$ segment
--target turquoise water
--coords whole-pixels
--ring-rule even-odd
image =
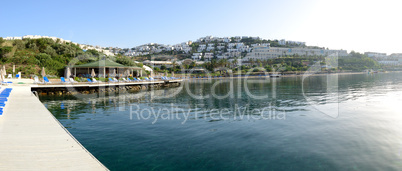
[[[85,98],[67,97],[52,98],[48,97],[41,97],[42,102],[73,135],[96,157],[107,167],[112,170],[402,170],[402,113],[399,108],[402,104],[402,73],[381,73],[372,75],[364,74],[340,75],[334,84],[333,76],[313,76],[305,79],[301,77],[289,77],[265,79],[233,80],[232,84],[227,80],[217,85],[215,79],[211,82],[203,81],[190,81],[182,87],[157,90],[152,92],[146,91],[137,93],[95,97],[89,96]],[[260,96],[268,96],[268,98],[258,99],[252,97],[246,92]],[[191,94],[209,96],[202,99],[194,98]],[[232,90],[228,97],[220,99],[216,97],[225,95]],[[159,99],[157,98],[173,95],[173,97]]]

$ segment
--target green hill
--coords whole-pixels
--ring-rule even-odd
[[[10,40],[4,40],[0,37],[0,65],[5,65],[8,74],[12,72],[12,65],[16,65],[16,72],[22,72],[22,76],[29,77],[35,75],[40,75],[41,68],[45,67],[47,75],[62,76],[64,73],[64,68],[68,65],[70,61],[74,59],[76,64],[82,64],[98,60],[105,55],[95,50],[89,50],[85,51],[75,44],[66,42],[65,43],[58,40],[54,41],[53,39],[44,38],[38,39]],[[134,62],[130,58],[123,56],[118,56],[116,57],[106,57],[125,65],[135,66]]]

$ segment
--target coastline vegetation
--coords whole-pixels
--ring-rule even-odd
[[[114,57],[110,56],[106,56],[102,53],[92,49],[84,50],[75,44],[47,38],[35,39],[11,40],[4,40],[0,37],[0,64],[7,66],[7,73],[11,72],[12,65],[16,65],[16,70],[21,71],[23,75],[40,75],[41,68],[45,66],[47,75],[61,76],[64,75],[64,69],[69,63],[73,63],[77,65],[95,61],[103,58],[107,58],[127,66],[137,66],[142,67],[142,63],[134,63],[134,58],[118,54]],[[321,62],[324,66],[325,56],[285,56],[273,59],[257,60],[252,59],[238,67],[238,62],[244,56],[229,60],[227,59],[217,59],[215,56],[212,60],[197,66],[195,62],[179,65],[174,62],[171,68],[164,66],[152,68],[157,72],[162,73],[170,72],[181,73],[182,69],[204,68],[213,74],[220,75],[215,72],[216,68],[224,67],[242,73],[253,72],[257,73],[265,71],[270,72],[278,71],[292,73],[299,73],[307,70],[309,67],[317,62]],[[323,68],[322,71],[334,72],[351,71],[353,72],[373,69],[377,70],[383,67],[376,61],[360,53],[352,51],[348,57],[340,57],[338,61],[338,68]],[[258,43],[269,43],[274,47],[297,47],[305,45],[280,45],[277,40],[265,40],[248,38],[239,40],[247,45]],[[158,55],[169,55],[181,58],[187,58],[183,53],[171,51],[169,52],[162,52]],[[141,56],[135,59],[146,59],[151,58],[151,55]],[[198,47],[198,43],[193,43],[191,46],[194,52]]]
[[[64,75],[64,70],[67,65],[72,62],[78,65],[99,60],[99,58],[107,58],[127,66],[142,66],[142,63],[137,64],[130,58],[125,56],[119,55],[115,57],[106,56],[102,53],[92,49],[85,51],[75,44],[66,42],[61,42],[58,38],[55,42],[53,39],[46,38],[36,39],[10,40],[5,40],[0,38],[0,65],[6,65],[7,73],[12,73],[12,65],[16,65],[16,71],[21,71],[23,75],[27,76],[40,75],[42,67],[45,67],[48,75],[60,76]],[[75,58],[76,61],[71,61]]]

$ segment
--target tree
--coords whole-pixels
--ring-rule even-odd
[[[4,47],[1,47],[0,50],[0,56],[1,58],[5,57],[5,55],[11,52],[13,48],[8,46]]]
[[[55,50],[51,47],[48,45],[47,45],[44,51],[45,53],[51,56],[56,56],[57,54]]]
[[[254,60],[255,59],[251,58],[250,57],[249,62],[251,65],[252,67],[254,64]]]
[[[266,65],[265,68],[267,72],[272,72],[272,67],[268,65]]]
[[[196,67],[196,62],[192,61],[189,67],[191,69]]]
[[[52,61],[51,56],[45,53],[41,53],[39,54],[38,54],[35,56],[36,60],[37,58],[39,62],[39,66],[44,67],[48,67],[49,65],[49,63],[50,65]]]
[[[1,36],[0,39],[0,48],[5,41]]]
[[[141,68],[143,67],[143,63],[136,63],[137,68],[138,67],[142,67]]]
[[[13,45],[14,46],[18,47],[17,48],[17,50],[21,50],[25,48],[25,42],[21,40],[14,40]]]
[[[176,67],[176,61],[173,61],[172,64],[172,68],[175,69]]]
[[[232,59],[232,68],[234,68],[237,64],[238,61],[236,57],[233,61]]]
[[[85,52],[91,53],[93,56],[99,56],[99,52],[93,49],[90,49]]]
[[[117,62],[124,65],[129,66],[136,66],[136,65],[133,60],[126,56],[120,56],[122,57],[119,57],[116,59],[116,63]]]

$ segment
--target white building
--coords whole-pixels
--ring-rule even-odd
[[[212,53],[205,53],[204,55],[204,59],[207,60],[211,60],[214,56],[214,54]]]
[[[394,66],[397,65],[401,65],[402,64],[401,61],[397,60],[393,61],[389,60],[385,60],[383,61],[379,61],[377,62],[383,65],[390,65]]]
[[[218,51],[219,50],[222,50],[226,47],[224,46],[217,46]]]
[[[239,52],[239,50],[238,49],[230,48],[226,50],[229,52]]]
[[[278,41],[278,44],[281,45],[286,45],[286,40],[284,39],[282,39]]]
[[[22,37],[5,37],[4,40],[22,40]]]
[[[291,56],[295,55],[302,56],[325,56],[336,53],[340,56],[348,56],[347,51],[345,50],[332,50],[320,49],[300,48],[286,48],[270,47],[270,46],[266,44],[264,45],[255,46],[251,53],[248,53],[245,59],[249,60],[250,59],[267,59],[280,57],[285,56]]]
[[[305,45],[306,43],[305,42],[295,41],[287,41],[284,39],[282,39],[278,41],[278,44],[283,45],[288,45],[286,44],[291,45]]]
[[[192,48],[190,47],[186,47],[181,50],[186,53],[187,53],[191,52]]]
[[[234,48],[236,45],[236,43],[228,43],[228,48]]]
[[[201,52],[205,50],[206,49],[206,45],[204,44],[200,44],[197,50],[199,52]]]
[[[147,60],[142,63],[145,65],[147,65],[151,67],[156,67],[160,68],[163,65],[167,67],[167,68],[171,68],[173,65],[174,64],[170,61],[153,61]]]
[[[202,53],[193,53],[192,58],[194,60],[200,60],[202,57]]]
[[[391,53],[393,54],[389,55],[390,58],[395,59],[402,59],[402,53]]]
[[[386,53],[372,52],[365,52],[364,54],[371,58],[386,58],[387,56],[387,54]]]
[[[213,43],[208,43],[208,47],[207,47],[206,51],[211,51],[215,49],[215,44]]]

